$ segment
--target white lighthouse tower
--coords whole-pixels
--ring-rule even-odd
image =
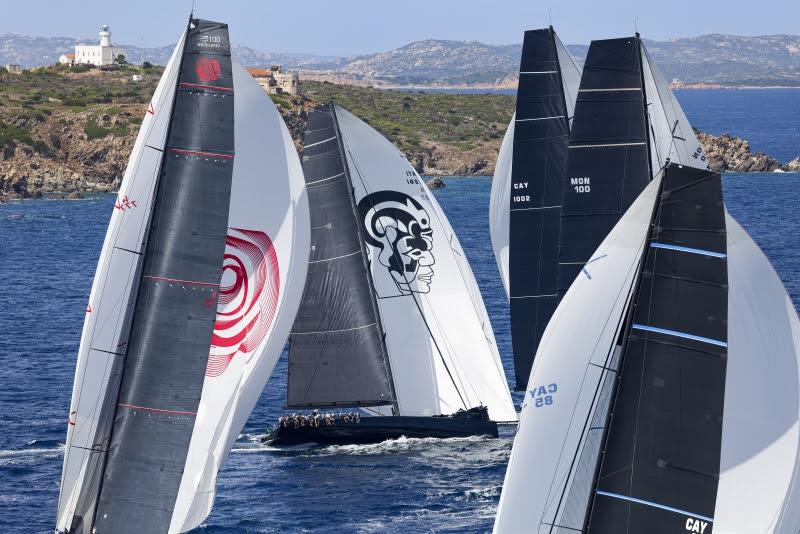
[[[111,32],[109,26],[103,25],[99,33],[100,41],[99,45],[76,45],[75,50],[75,64],[88,64],[100,67],[105,66],[112,65],[117,57],[125,54],[124,48],[114,46],[111,41]]]

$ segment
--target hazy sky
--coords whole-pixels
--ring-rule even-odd
[[[570,44],[587,43],[592,39],[633,34],[637,17],[639,31],[644,37],[660,40],[711,33],[754,35],[782,33],[800,33],[800,0],[579,0],[567,1],[547,0],[283,0],[279,1],[195,0],[197,15],[229,23],[232,42],[265,51],[310,53],[332,55],[351,55],[388,50],[416,40],[428,38],[474,40],[497,44],[521,42],[523,31],[549,24],[548,10],[552,10],[552,22],[564,42]],[[193,0],[130,0],[126,2],[110,2],[106,0],[79,0],[70,2],[3,0],[0,33],[10,32],[38,36],[95,36],[100,24],[110,24],[114,42],[143,46],[159,46],[174,43],[182,30]]]

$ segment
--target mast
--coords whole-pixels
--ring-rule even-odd
[[[368,274],[367,278],[371,300],[372,308],[376,318],[377,328],[380,335],[382,355],[389,383],[391,394],[392,410],[394,415],[400,415],[399,407],[385,339],[386,335],[384,330],[373,281],[369,273],[369,260],[365,248],[365,243],[363,223],[358,215],[358,210],[354,195],[354,189],[340,130],[335,108],[335,103],[332,101],[328,104],[333,121],[339,150],[340,151],[345,180],[347,185],[353,216],[356,221],[361,257]]]
[[[640,34],[636,31],[635,36],[638,45],[637,47],[639,59],[639,68],[641,76],[642,106],[643,105],[646,136],[647,141],[646,145],[648,155],[647,160],[650,178],[651,180],[655,177],[652,161],[652,147],[653,139],[649,117],[648,108],[648,99],[646,89],[646,84],[644,76],[644,71],[642,53],[642,44]]]

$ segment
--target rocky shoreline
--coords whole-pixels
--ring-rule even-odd
[[[0,202],[12,199],[37,198],[47,193],[61,193],[77,198],[86,193],[117,191],[136,137],[141,109],[134,104],[115,107],[114,112],[99,113],[88,110],[78,113],[65,111],[7,119],[2,123],[7,128],[25,129],[31,133],[28,139],[6,139],[0,150]],[[406,150],[406,156],[419,173],[432,176],[465,175],[492,175],[502,138],[476,143],[467,150],[426,139],[418,147]],[[699,133],[698,137],[713,169],[725,172],[800,172],[800,157],[785,164],[766,154],[752,152],[748,141],[726,134],[717,136]],[[302,151],[301,137],[308,109],[314,103],[302,97],[279,101],[279,107],[298,149]]]

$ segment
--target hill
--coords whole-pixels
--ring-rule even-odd
[[[233,45],[232,54],[240,63],[250,66],[265,66],[275,63],[320,79],[327,77],[346,81],[389,86],[408,85],[477,85],[515,88],[521,50],[521,44],[494,45],[470,41],[423,40],[393,50],[354,57],[262,52],[248,47]],[[688,83],[706,83],[737,86],[800,86],[800,35],[773,35],[752,37],[710,34],[697,37],[661,41],[645,40],[648,48],[668,79],[677,78]],[[76,42],[84,42],[88,39],[31,37],[14,34],[1,34],[0,39],[0,64],[18,63],[27,68],[55,63],[63,52],[71,51]],[[130,61],[165,64],[174,45],[152,48],[124,45]],[[584,60],[588,47],[584,45],[568,45],[569,52],[580,62]]]

